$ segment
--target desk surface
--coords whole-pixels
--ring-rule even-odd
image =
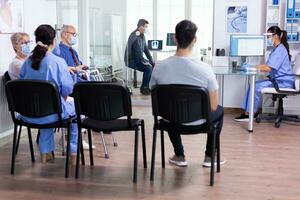
[[[242,75],[247,76],[260,74],[260,72],[258,71],[247,71],[235,70],[231,67],[221,66],[212,66],[212,68],[215,74],[218,75]]]

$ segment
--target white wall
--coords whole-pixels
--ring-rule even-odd
[[[221,49],[225,49],[227,57],[229,54],[230,38],[230,34],[227,33],[226,22],[226,11],[228,6],[236,6],[234,5],[248,6],[248,19],[247,34],[262,34],[265,30],[265,8],[266,0],[215,0],[214,11],[214,27],[213,50],[214,55],[217,48]],[[240,107],[243,101],[245,93],[245,89],[247,84],[245,77],[237,76],[225,76],[224,83],[224,107]],[[251,63],[256,64],[261,62],[264,60],[257,58],[255,58],[250,60]]]
[[[31,35],[31,39],[34,40],[34,30],[41,24],[49,24],[53,26],[56,22],[56,1],[42,0],[32,0],[28,1],[25,1],[24,8],[24,15],[23,13],[24,21],[24,32],[25,32]],[[11,60],[14,56],[14,52],[11,45],[10,40],[10,34],[0,34],[0,79],[2,74],[6,71]],[[7,108],[6,99],[4,95],[4,87],[1,80],[0,85],[0,95],[1,93],[0,102],[0,138],[5,135],[4,133],[12,128],[11,117],[9,113]]]

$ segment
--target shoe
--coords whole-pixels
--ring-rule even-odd
[[[245,122],[249,121],[249,115],[244,113],[239,116],[234,118],[235,121],[240,122]],[[260,114],[258,112],[254,114],[254,119]]]
[[[50,153],[41,153],[41,163],[45,164],[46,163],[54,163],[54,153],[52,152],[48,152]]]
[[[203,167],[211,167],[211,157],[205,155],[204,160],[202,164]],[[228,161],[224,160],[220,160],[220,165],[222,165],[226,163]],[[215,162],[214,163],[216,167],[217,164],[217,158],[215,158]]]
[[[187,161],[186,161],[184,156],[179,156],[173,155],[173,157],[170,157],[168,161],[170,162],[168,163],[181,167],[186,167],[188,165]]]
[[[84,140],[82,140],[83,149],[85,150],[89,150],[89,144]],[[96,146],[92,145],[92,149],[95,149],[95,147]]]
[[[151,92],[150,88],[146,87],[141,87],[140,90],[141,94],[146,95],[150,95],[151,93]]]

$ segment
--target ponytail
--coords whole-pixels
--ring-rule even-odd
[[[291,57],[290,53],[289,46],[287,38],[287,31],[283,30],[282,30],[277,26],[273,26],[269,28],[267,32],[269,32],[276,35],[280,38],[280,42],[284,45],[288,53],[289,59],[291,62]]]
[[[55,37],[56,37],[56,32],[54,28],[49,25],[45,24],[44,25],[40,25],[34,32],[37,45],[34,49],[32,54],[29,58],[32,62],[32,68],[36,70],[39,70],[41,61],[42,61],[46,54],[50,45],[53,45]]]
[[[285,47],[287,51],[289,56],[289,60],[291,61],[291,57],[290,53],[289,46],[287,39],[287,31],[283,30],[282,29],[282,34],[280,38],[281,42]]]
[[[32,55],[31,54],[30,58],[32,61],[32,68],[36,70],[39,70],[40,64],[42,60],[45,56],[48,50],[48,48],[46,47],[42,47],[44,46],[37,45],[34,49]]]

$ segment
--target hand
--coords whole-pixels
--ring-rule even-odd
[[[73,75],[77,72],[76,71],[75,67],[68,67],[68,71]]]
[[[87,67],[83,65],[79,65],[75,67],[76,71],[76,72],[81,71],[85,70],[83,68]]]

